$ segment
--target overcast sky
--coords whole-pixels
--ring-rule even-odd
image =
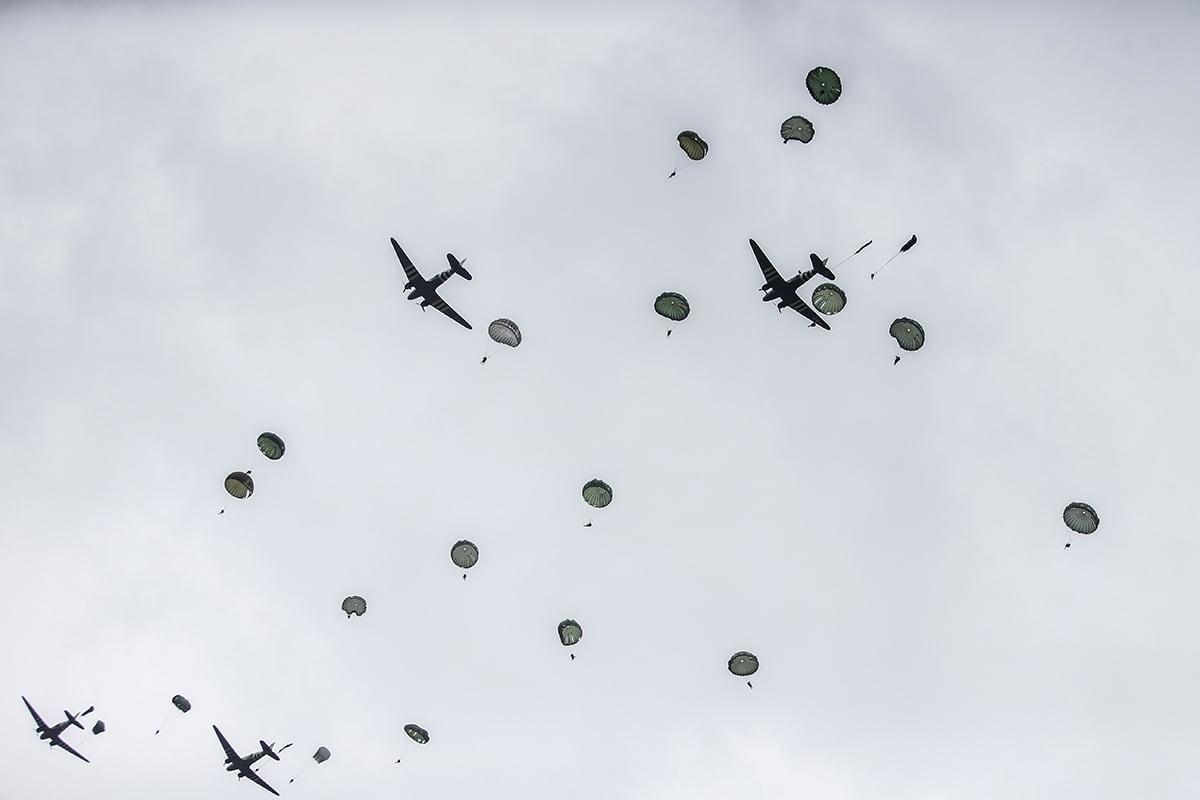
[[[244,755],[263,740],[297,744],[260,773],[287,797],[708,798],[1165,800],[1200,796],[1197,607],[1195,352],[1200,19],[1195,3],[706,3],[665,4],[236,4],[10,4],[0,11],[0,580],[1,798],[266,798],[223,771],[214,722]],[[790,276],[815,252],[836,262],[870,238],[875,244],[836,271],[849,302],[828,333],[760,301],[750,237]],[[475,275],[441,290],[474,331],[405,300],[393,235],[428,277],[454,252]],[[37,742],[22,694],[51,722],[93,703],[108,732],[67,734],[91,765]],[[1062,508],[1075,499],[1094,505],[1102,526],[1067,550]],[[922,322],[928,343],[896,364],[888,324],[903,315]],[[845,94],[830,107],[811,100],[803,77],[816,64],[839,71]],[[686,294],[693,312],[671,335],[651,304],[664,289]],[[752,690],[725,670],[729,655],[745,648],[762,661]],[[458,538],[475,540],[482,557],[465,582],[447,555]],[[488,321],[511,317],[526,337],[515,351],[488,342]],[[579,488],[594,476],[614,486],[613,505],[590,514]],[[779,123],[799,113],[816,125],[811,144],[781,143]],[[703,162],[687,162],[674,138],[689,128],[711,145]],[[286,439],[285,458],[271,463],[254,446],[264,429]],[[251,468],[255,495],[234,501],[221,479]],[[585,638],[568,652],[554,633],[564,616],[581,622]],[[872,281],[867,277],[914,232],[921,240]],[[350,593],[366,597],[367,615],[347,620],[339,604]],[[287,785],[320,744],[334,757]],[[402,734],[407,721],[429,729],[424,748]],[[169,705],[177,691],[194,703],[186,716]]]

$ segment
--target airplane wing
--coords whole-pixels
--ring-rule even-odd
[[[761,271],[769,284],[783,283],[783,279],[754,240],[750,238],[749,242],[758,262]]]
[[[263,780],[253,769],[248,768],[241,774],[246,778],[264,788],[274,795],[279,796],[279,793]]]
[[[430,302],[430,306],[436,309],[468,329],[472,329],[472,326],[461,316],[455,311],[435,292],[426,296]]]
[[[231,759],[231,763],[234,761],[240,760],[241,757],[235,751],[227,740],[214,724],[213,728],[228,759]]]
[[[407,279],[415,285],[421,284],[425,281],[414,265],[404,252],[395,239],[391,237],[391,242],[405,272]]]
[[[39,732],[43,730],[47,730],[48,728],[42,719],[26,699],[22,695],[22,699],[38,726]]]
[[[64,750],[72,754],[86,762],[89,763],[91,762],[85,757],[61,740],[61,737],[55,737],[54,740],[55,744]]]
[[[788,303],[789,307],[797,311],[815,324],[829,331],[831,327],[809,306],[797,295],[792,301]]]

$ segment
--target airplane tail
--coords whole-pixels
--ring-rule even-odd
[[[280,758],[272,749],[272,745],[267,744],[264,740],[260,740],[260,744],[263,754],[279,762]]]
[[[447,253],[447,258],[452,271],[469,281],[472,280],[472,275],[465,269],[457,258],[453,254]]]
[[[827,260],[822,260],[814,252],[810,257],[813,271],[831,281],[836,279],[834,274],[827,266]]]

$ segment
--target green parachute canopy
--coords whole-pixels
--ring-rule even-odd
[[[270,432],[265,432],[260,434],[257,440],[257,445],[264,456],[271,460],[278,460],[284,455],[285,447],[283,440],[277,434]]]
[[[516,323],[511,320],[504,318],[500,318],[493,321],[488,328],[488,334],[492,340],[498,343],[512,347],[516,347],[522,342],[522,335]]]
[[[414,741],[419,744],[423,745],[428,743],[430,739],[428,732],[423,728],[415,724],[409,723],[404,726],[404,732]]]
[[[317,750],[312,757],[318,764],[322,763],[330,758],[331,753],[327,747],[321,746]]]
[[[897,318],[889,328],[889,333],[897,342],[901,349],[908,351],[917,351],[923,346],[925,339],[925,333],[921,325],[914,320],[907,318]]]
[[[171,701],[174,706],[184,713],[186,713],[191,710],[192,706],[190,702],[183,696],[179,694],[173,696]]]
[[[680,147],[691,160],[697,161],[703,159],[707,153],[708,149],[707,143],[696,133],[693,131],[684,130],[676,137]]]
[[[827,67],[819,66],[811,69],[806,78],[806,85],[812,97],[819,103],[823,105],[828,105],[837,101],[842,92],[842,85],[839,77],[835,71]]]
[[[564,646],[571,646],[577,643],[583,637],[583,631],[581,625],[573,619],[564,619],[558,626],[557,630],[560,641]]]
[[[225,480],[224,485],[227,492],[236,499],[243,499],[249,497],[254,492],[254,484],[249,471],[244,472],[236,471],[229,474]]]
[[[675,292],[664,292],[655,299],[654,309],[659,315],[676,322],[686,319],[690,312],[690,305],[684,296]]]
[[[352,615],[356,615],[360,616],[366,613],[366,604],[365,599],[360,596],[349,596],[344,599],[341,608],[346,613],[348,618]]]
[[[1099,517],[1095,509],[1086,503],[1076,501],[1071,503],[1064,508],[1063,517],[1064,523],[1074,532],[1086,535],[1096,531],[1100,523]]]
[[[821,313],[828,315],[832,315],[841,311],[846,306],[846,297],[843,291],[833,283],[824,283],[815,288],[812,295],[812,303],[814,308]]]
[[[802,143],[808,143],[813,139],[815,132],[813,125],[809,120],[802,116],[793,116],[782,122],[780,133],[785,144],[791,140],[796,140]]]
[[[454,544],[450,552],[450,556],[453,563],[458,567],[462,569],[469,569],[477,563],[479,558],[479,554],[478,549],[475,544],[467,540],[460,540]]]
[[[104,732],[106,729],[105,723],[101,720],[98,720],[95,724],[92,729],[92,735],[98,735]]]
[[[583,499],[590,505],[596,508],[603,508],[610,504],[613,498],[613,490],[608,484],[599,479],[591,479],[583,486],[582,493]]]
[[[745,651],[740,651],[731,656],[728,662],[728,669],[733,675],[741,677],[747,677],[756,673],[759,667],[759,663],[757,657],[752,653]]]

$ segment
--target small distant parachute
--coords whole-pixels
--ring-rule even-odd
[[[580,641],[583,635],[583,631],[581,625],[573,619],[564,619],[558,626],[557,630],[558,636],[562,645],[569,647],[574,645]],[[573,653],[570,658],[574,661],[575,657]]]
[[[780,134],[785,144],[791,140],[796,140],[802,143],[808,143],[813,139],[815,131],[812,123],[803,116],[791,116],[781,124]]]
[[[747,651],[739,651],[732,655],[728,662],[728,669],[731,674],[740,677],[750,677],[756,673],[759,667],[759,662],[757,658],[754,654]],[[747,685],[753,688],[751,683],[747,680]]]
[[[249,470],[245,472],[236,471],[229,474],[225,480],[224,485],[227,492],[235,498],[240,499],[246,498],[253,494],[254,488],[253,481]]]
[[[812,306],[822,314],[833,315],[843,310],[846,304],[846,294],[833,283],[824,283],[815,288],[812,295]]]
[[[104,732],[106,729],[105,723],[101,720],[98,720],[93,727],[91,731],[93,735],[98,735]]]
[[[321,746],[317,750],[312,757],[315,762],[319,764],[327,760],[331,757],[331,753],[327,747]]]
[[[493,321],[488,328],[488,336],[497,343],[515,348],[522,342],[522,335],[516,323],[506,318],[500,318]]]
[[[171,703],[181,712],[185,714],[191,710],[192,706],[189,700],[180,694],[177,694],[171,698]],[[156,735],[176,717],[172,715],[168,715],[168,717],[155,733]]]
[[[423,728],[415,724],[409,723],[404,726],[404,732],[414,741],[419,744],[423,745],[428,743],[430,739],[428,732]]]
[[[679,322],[684,320],[690,315],[690,305],[685,297],[681,294],[667,291],[660,294],[654,302],[654,309],[657,314],[673,322]],[[668,329],[666,337],[670,337],[672,330]]]
[[[468,540],[460,540],[453,545],[450,552],[451,559],[455,566],[465,570],[471,568],[478,562],[479,556],[479,552],[477,546]]]
[[[356,615],[360,616],[366,613],[366,604],[365,599],[360,596],[349,596],[344,599],[341,608],[346,613],[348,618],[352,615]]]
[[[898,318],[889,326],[889,334],[895,339],[902,350],[910,352],[918,350],[923,346],[925,339],[925,333],[922,326],[916,321],[908,318]],[[900,356],[895,356],[894,365],[900,360]]]
[[[680,147],[689,158],[694,161],[702,160],[706,155],[708,151],[708,144],[694,131],[684,130],[676,137]]]
[[[1063,512],[1063,521],[1072,532],[1084,535],[1090,535],[1098,529],[1100,522],[1098,514],[1093,507],[1086,503],[1076,501],[1067,505]],[[1068,549],[1071,545],[1069,541],[1065,546]]]
[[[842,85],[839,76],[833,69],[819,65],[808,72],[806,79],[806,85],[813,99],[823,105],[828,105],[837,101],[842,92]]]
[[[891,257],[875,272],[870,274],[870,278],[872,279],[885,267],[900,254],[909,251],[917,242],[917,237],[914,233],[901,247],[896,254]]]
[[[257,440],[258,447],[264,456],[271,460],[278,460],[284,455],[285,447],[283,440],[277,434],[270,432],[265,432],[260,434]]]
[[[583,499],[591,506],[597,508],[603,508],[610,504],[613,498],[613,490],[607,483],[599,479],[591,479],[583,486],[582,493]]]

